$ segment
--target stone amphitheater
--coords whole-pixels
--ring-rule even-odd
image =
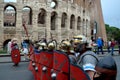
[[[99,36],[104,37],[102,38],[106,41],[107,40],[106,36],[106,32],[102,13],[101,4],[100,0],[0,0],[0,39],[0,48],[5,47],[10,40],[15,37],[17,38],[19,43],[24,39],[39,40],[42,38],[46,38],[48,40],[52,39],[56,39],[59,42],[64,39],[72,39],[74,35],[79,35],[77,34],[85,35],[89,40],[91,39],[95,39]],[[23,23],[26,26],[24,27],[23,28]],[[27,37],[26,32],[26,30],[28,35]]]

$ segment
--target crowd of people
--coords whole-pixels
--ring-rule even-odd
[[[117,50],[120,55],[120,41],[119,40],[117,41],[113,39],[106,41],[108,42],[104,42],[104,40],[100,37],[99,37],[90,44],[93,46],[93,50],[96,54],[100,55],[98,54],[105,54],[106,52],[113,56],[115,53],[114,52],[116,47],[118,47]]]
[[[73,40],[72,41],[66,40],[62,40],[58,47],[57,48],[57,44],[55,40],[53,40],[47,43],[47,41],[45,40],[38,41],[30,43],[32,44],[34,48],[34,52],[39,54],[40,50],[51,50],[55,49],[57,50],[59,48],[60,51],[62,51],[67,54],[70,60],[70,63],[73,63],[77,65],[83,69],[89,76],[91,80],[108,80],[105,76],[109,77],[109,80],[113,80],[117,79],[116,78],[116,72],[117,74],[116,69],[117,71],[116,66],[116,65],[113,58],[110,56],[106,58],[104,58],[110,60],[109,65],[111,66],[105,65],[104,67],[104,62],[101,62],[99,61],[98,54],[100,54],[100,51],[103,55],[104,53],[103,49],[104,43],[104,42],[102,38],[101,37],[97,37],[99,38],[94,42],[90,43],[87,42],[87,38],[83,36],[79,35],[78,36],[74,36]],[[24,54],[25,60],[29,58],[28,56],[29,52],[29,44],[25,41],[23,40],[21,43],[21,50],[23,51],[20,51]],[[114,53],[114,48],[116,44],[116,43],[113,39],[110,41],[108,41],[108,46],[107,44],[108,50],[108,51],[112,56]],[[10,53],[12,49],[17,48],[19,47],[13,47],[13,44],[17,45],[16,42],[16,40],[11,40],[8,44],[8,52]],[[93,50],[93,48],[96,48],[97,46],[96,54]],[[100,75],[102,74],[103,75],[104,73],[104,76],[105,74],[104,79],[103,76]],[[110,75],[114,72],[115,73],[111,76]],[[99,74],[95,75],[97,74],[95,73],[101,73]],[[102,63],[102,65],[100,64]],[[102,77],[102,79],[100,78]],[[112,77],[111,79],[110,78],[111,77]],[[106,62],[105,63],[106,65]],[[108,73],[105,73],[106,72]]]

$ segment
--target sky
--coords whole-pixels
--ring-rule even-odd
[[[120,28],[120,0],[101,0],[101,4],[103,13],[103,16],[105,24],[110,24],[108,25],[112,26]]]

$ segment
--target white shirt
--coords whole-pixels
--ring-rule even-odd
[[[9,41],[7,47],[8,54],[9,52],[10,54],[12,49],[11,48],[12,43],[13,42]]]

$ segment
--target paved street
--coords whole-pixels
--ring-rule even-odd
[[[0,63],[0,80],[34,80],[33,76],[31,72],[31,71],[28,70],[28,64],[30,63],[26,62],[21,62],[18,67],[15,67],[14,68],[13,63]]]
[[[116,80],[120,80],[120,54],[119,56],[118,51],[115,51],[113,57],[116,63],[117,67],[117,76]],[[100,54],[99,57],[99,58],[103,58],[104,56],[111,55],[106,52],[104,55]]]
[[[118,56],[114,56],[115,62],[116,60],[117,68],[117,79],[115,80],[120,80],[120,55]]]
[[[14,67],[12,61],[11,63],[11,59],[8,55],[8,57],[0,57],[0,80],[34,80],[34,78],[31,72],[31,71],[28,70],[28,67],[29,63],[27,60],[26,62],[24,61],[23,60],[23,55],[21,60],[23,61],[22,62],[20,62],[19,66],[18,67]],[[117,71],[118,71],[117,75],[117,79],[115,80],[120,80],[120,66],[119,68],[120,64],[120,56],[116,51],[113,57],[115,59],[117,66]],[[100,53],[99,58],[102,58],[103,56],[103,54],[102,56]],[[106,55],[109,55],[107,52],[104,56]]]

